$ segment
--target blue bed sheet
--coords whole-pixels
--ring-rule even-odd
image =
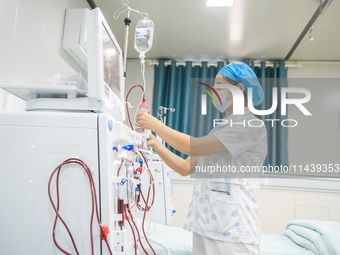
[[[336,222],[330,222],[308,221],[297,220],[290,222],[287,226],[287,228],[282,235],[261,234],[260,255],[336,255],[340,254],[340,223]],[[176,255],[188,255],[192,254],[192,233],[176,227],[162,225],[152,223],[150,233],[148,238],[157,255],[171,254]],[[145,245],[146,250],[148,254],[153,254],[150,248]],[[139,226],[141,225],[139,221]]]
[[[263,255],[315,255],[314,253],[298,245],[293,242],[288,238],[287,237],[282,235],[278,235],[262,234],[261,237],[261,243],[260,247],[261,251],[260,254]]]
[[[293,220],[288,224],[286,229],[283,233],[283,235],[288,237],[292,241],[297,244],[311,251],[317,255],[340,255],[340,223],[338,222],[327,221],[305,220]]]
[[[152,223],[150,229],[150,234],[148,235],[148,239],[151,244],[157,255],[192,255],[192,232],[189,232],[181,228]],[[151,250],[146,243],[145,248],[148,254],[153,254]],[[136,225],[141,226],[140,221]],[[143,251],[141,254],[145,254]],[[142,238],[143,242],[145,240]],[[144,225],[147,226],[147,223]]]

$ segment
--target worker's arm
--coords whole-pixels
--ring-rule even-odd
[[[190,136],[177,131],[165,125],[156,119],[156,118],[149,114],[145,113],[140,113],[137,115],[137,119],[135,125],[138,127],[140,127],[151,130],[161,137],[165,142],[177,150],[187,155],[190,155]]]
[[[147,144],[148,147],[152,147],[158,154],[167,165],[173,170],[183,176],[187,176],[188,175],[192,172],[194,172],[196,164],[197,164],[197,157],[192,157],[188,156],[185,160],[170,151],[163,145],[154,136],[150,134]]]
[[[203,137],[197,138],[192,137],[190,140],[191,141],[190,145],[190,155],[195,156],[201,156],[213,154],[225,151],[227,151],[227,148],[220,142],[216,136],[212,135],[208,135]]]
[[[146,113],[139,113],[137,116],[136,126],[152,130],[157,134],[167,143],[174,148],[183,153],[192,156],[201,156],[208,155],[228,150],[214,135],[209,135],[199,138],[192,137],[188,135],[179,132],[168,127],[159,121],[151,115]]]

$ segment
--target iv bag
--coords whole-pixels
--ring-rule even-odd
[[[143,55],[151,49],[153,40],[154,26],[152,20],[149,19],[145,17],[137,22],[136,29],[135,37],[134,46],[137,51]]]

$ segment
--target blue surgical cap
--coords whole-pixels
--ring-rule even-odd
[[[245,87],[245,91],[248,96],[248,88],[252,88],[252,97],[253,105],[256,106],[261,104],[264,98],[264,96],[262,88],[258,80],[256,75],[252,69],[246,64],[242,62],[235,62],[237,63],[232,63],[225,66],[217,73],[220,74],[238,83],[243,83]]]

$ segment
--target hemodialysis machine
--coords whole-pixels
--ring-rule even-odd
[[[0,201],[1,205],[0,230],[0,254],[23,254],[28,255],[49,254],[135,254],[149,244],[143,237],[146,228],[145,213],[150,210],[152,204],[159,204],[152,213],[158,217],[158,223],[169,224],[171,209],[166,201],[168,195],[166,175],[163,163],[150,160],[136,148],[142,144],[143,136],[125,125],[125,106],[122,61],[122,52],[100,10],[97,8],[93,10],[81,9],[67,10],[65,23],[64,46],[88,72],[88,91],[74,84],[37,86],[3,86],[1,87],[27,101],[27,110],[22,112],[0,112]],[[136,162],[137,157],[144,157],[143,161]],[[84,39],[72,44],[72,40],[78,40]]]

